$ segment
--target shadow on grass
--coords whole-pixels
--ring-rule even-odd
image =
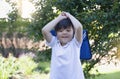
[[[120,71],[116,71],[118,72],[115,72],[111,73],[113,72],[110,73],[102,74],[98,76],[97,76],[93,79],[120,79]]]

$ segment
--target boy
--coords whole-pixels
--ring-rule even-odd
[[[82,41],[82,26],[81,24],[77,19],[67,12],[62,12],[59,16],[44,26],[42,30],[43,36],[44,36],[46,40],[48,45],[52,47],[52,51],[51,64],[50,79],[84,79],[84,75],[82,69],[80,59],[79,60],[80,54],[80,48]],[[50,31],[52,30],[55,29],[57,35],[56,37],[52,35]]]

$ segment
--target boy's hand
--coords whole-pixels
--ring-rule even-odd
[[[62,16],[66,16],[66,13],[64,12],[61,13]]]
[[[71,14],[68,12],[63,12],[63,15],[67,17],[68,18],[69,18]]]
[[[67,17],[65,13],[66,12],[63,12],[57,17],[61,20],[68,18]]]

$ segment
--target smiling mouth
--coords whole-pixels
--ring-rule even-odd
[[[62,36],[62,38],[68,38],[68,36]]]

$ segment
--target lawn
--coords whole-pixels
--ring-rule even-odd
[[[99,70],[100,74],[98,77],[97,74],[93,73],[96,75],[95,78],[91,78],[94,79],[120,79],[120,65],[115,66],[112,62],[112,64],[110,64],[98,66],[96,68]],[[39,79],[49,79],[49,73],[47,74],[42,73],[40,76],[41,78]]]
[[[95,79],[120,79],[120,71],[116,72],[111,73],[113,72],[109,73],[103,74],[99,76],[95,77]]]
[[[119,62],[116,66],[114,63],[109,63],[111,64],[105,64],[97,67],[97,68],[101,75],[95,77],[95,79],[120,79],[120,64]]]
[[[15,58],[11,56],[8,58],[7,59],[2,57],[1,55],[0,57],[0,61],[1,59],[0,64],[1,64],[0,69],[0,79],[8,79],[8,77],[20,77],[15,79],[49,79],[50,63],[51,62],[45,62],[47,61],[43,62],[43,61],[36,62],[30,57],[26,55],[24,55],[19,58]],[[97,76],[94,76],[96,77],[91,79],[120,79],[120,64],[116,66],[113,64],[109,64],[111,65],[104,65],[95,67],[99,70],[99,71],[101,75]],[[96,73],[93,74],[97,75]]]
[[[91,79],[120,79],[120,71],[116,72],[118,71],[114,72],[103,74],[101,72],[101,75],[97,76],[94,78]],[[49,79],[49,74],[41,74],[40,76],[41,78],[39,79]]]

